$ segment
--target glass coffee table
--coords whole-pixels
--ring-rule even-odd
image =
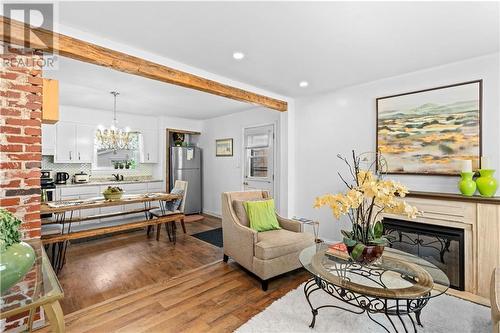
[[[24,331],[31,332],[34,316],[38,308],[42,307],[50,322],[51,328],[53,332],[65,332],[64,316],[59,301],[64,297],[64,293],[52,268],[50,261],[45,252],[42,242],[38,239],[34,239],[25,241],[32,246],[35,251],[36,257],[35,262],[33,266],[23,279],[0,295],[0,320],[11,318],[16,316],[20,316],[24,313],[28,314],[28,319]]]
[[[368,265],[360,264],[352,261],[347,253],[342,251],[328,251],[328,245],[323,243],[314,245],[303,250],[300,255],[300,263],[314,276],[304,285],[304,292],[312,312],[313,317],[310,327],[314,327],[318,310],[324,308],[338,308],[357,314],[366,313],[371,320],[381,326],[387,332],[417,332],[417,324],[421,326],[420,315],[422,310],[431,298],[441,295],[449,288],[449,280],[445,273],[436,266],[421,258],[404,252],[386,247],[382,256],[378,261]],[[342,306],[331,304],[326,304],[315,307],[312,303],[310,298],[311,294],[318,290],[322,290],[341,302]],[[376,318],[374,314],[382,314],[388,319],[385,324]]]

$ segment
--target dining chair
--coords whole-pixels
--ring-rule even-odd
[[[177,200],[165,201],[159,201],[159,206],[161,207],[149,210],[150,219],[176,214],[184,214],[185,204],[187,193],[188,185],[187,181],[176,180],[174,187],[170,193],[173,194],[181,194],[182,196],[179,203]],[[176,242],[176,221],[171,222],[163,223],[167,232],[168,237],[170,241]],[[156,228],[157,233],[156,238],[158,241],[160,237],[161,224],[158,224]],[[186,233],[184,219],[183,217],[180,221],[184,233]],[[151,230],[152,230],[152,226],[148,226],[147,232],[148,236]],[[174,205],[178,205],[177,209]]]

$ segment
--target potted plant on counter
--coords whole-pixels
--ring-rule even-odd
[[[0,209],[0,291],[2,293],[14,285],[25,276],[27,272],[31,269],[35,260],[35,250],[28,244],[21,241],[21,233],[19,229],[21,221],[11,213],[4,209]]]
[[[347,188],[347,192],[334,194],[327,194],[317,198],[314,204],[315,209],[326,205],[331,209],[336,219],[344,215],[348,216],[352,226],[352,230],[342,230],[343,241],[351,258],[357,262],[367,264],[372,262],[381,257],[385,246],[390,241],[383,234],[382,213],[405,215],[409,218],[415,218],[419,212],[416,208],[402,200],[409,191],[405,186],[396,181],[383,179],[381,171],[377,174],[377,170],[382,170],[383,158],[379,155],[368,160],[367,153],[357,157],[353,150],[353,166],[345,158],[338,155],[348,166],[352,180],[348,181],[339,173],[340,178]],[[361,169],[359,164],[371,160],[367,169]]]

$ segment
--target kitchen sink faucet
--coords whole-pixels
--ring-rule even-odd
[[[124,176],[119,174],[119,173],[115,174],[112,174],[114,177],[116,181],[122,181],[124,180]]]

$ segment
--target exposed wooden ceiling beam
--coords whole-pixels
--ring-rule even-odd
[[[123,72],[193,89],[236,100],[262,106],[279,111],[287,111],[287,102],[241,89],[162,65],[137,57],[51,31],[39,28],[35,28],[18,21],[0,15],[0,36],[2,41],[16,45],[23,45],[30,48],[37,49],[93,64],[111,68]],[[26,43],[24,37],[25,31],[29,32],[30,37]],[[6,34],[5,28],[10,29],[10,33]]]

